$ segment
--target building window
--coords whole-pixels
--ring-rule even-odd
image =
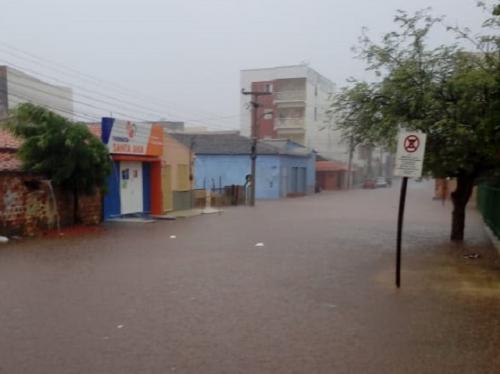
[[[317,107],[314,107],[314,120],[317,121]]]
[[[273,87],[274,86],[270,83],[269,83],[265,85],[265,92],[272,93]]]
[[[318,87],[319,86],[315,85],[315,90],[314,93],[316,97],[318,94]]]

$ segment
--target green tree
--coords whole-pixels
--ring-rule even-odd
[[[78,223],[78,195],[83,194],[92,194],[105,188],[108,176],[111,170],[111,163],[107,149],[103,143],[89,131],[85,124],[73,122],[45,108],[28,103],[19,105],[12,111],[6,124],[10,131],[19,137],[24,138],[24,142],[18,151],[18,155],[22,162],[24,170],[45,175],[53,184],[73,193],[74,201],[74,221]]]
[[[457,181],[457,188],[452,194],[453,206],[451,240],[462,241],[464,236],[466,205],[470,198],[474,184],[478,179],[491,175],[500,168],[500,38],[497,34],[472,37],[467,29],[447,28],[459,37],[472,43],[473,49],[465,50],[456,44],[430,47],[426,43],[430,31],[438,25],[443,25],[442,18],[432,17],[427,9],[412,15],[399,10],[394,20],[399,29],[385,35],[380,43],[375,43],[364,33],[360,40],[359,56],[367,62],[369,69],[379,78],[373,82],[352,80],[350,86],[342,89],[335,98],[330,111],[345,138],[356,144],[375,144],[394,150],[397,132],[402,128],[425,132],[428,136],[424,166],[425,172],[436,177],[454,177]],[[485,21],[484,27],[497,31],[500,23],[491,7],[492,16]],[[487,6],[480,3],[484,10]]]

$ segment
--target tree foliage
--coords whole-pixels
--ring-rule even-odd
[[[43,174],[56,185],[78,195],[79,193],[90,194],[94,193],[96,189],[104,189],[111,170],[111,165],[108,151],[102,142],[89,131],[86,125],[79,123],[75,123],[61,116],[42,107],[28,103],[24,103],[16,107],[12,112],[6,126],[16,135],[25,139],[18,152],[20,158],[26,171]]]
[[[470,48],[462,47],[464,43],[432,47],[427,44],[430,31],[445,24],[442,17],[432,17],[428,8],[413,15],[399,10],[394,19],[398,30],[386,34],[380,43],[374,42],[363,32],[357,52],[378,79],[373,82],[352,80],[350,86],[342,89],[335,98],[330,111],[336,118],[336,122],[345,137],[351,139],[356,144],[375,144],[394,149],[397,134],[401,128],[421,131],[427,133],[427,142],[424,169],[426,173],[438,177],[456,177],[459,185],[453,196],[454,206],[463,212],[472,191],[472,185],[477,178],[491,175],[500,168],[500,56],[499,17],[494,14],[498,9],[479,3],[490,15],[482,26],[491,33],[472,37],[469,30],[456,27],[447,27],[448,31],[454,32],[458,39],[469,42]],[[463,237],[463,225],[452,236],[459,240]]]

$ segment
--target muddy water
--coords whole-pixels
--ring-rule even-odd
[[[448,244],[450,207],[432,200],[432,185],[412,183],[409,189],[403,248],[402,288],[396,291],[393,285],[396,211],[398,199],[398,188],[327,193],[306,198],[258,203],[257,208],[229,208],[222,214],[149,224],[107,224],[104,231],[77,237],[16,242],[0,248],[0,373],[428,373],[500,373],[500,276],[498,257],[485,236],[477,213],[469,210],[466,246],[456,247]],[[480,259],[472,260],[462,257],[467,253],[480,253]]]

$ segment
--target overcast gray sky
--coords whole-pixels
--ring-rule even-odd
[[[77,96],[81,94],[94,96],[96,100],[107,100],[99,93],[118,97],[124,101],[133,101],[142,107],[135,110],[114,107],[100,102],[94,104],[106,108],[102,111],[75,104],[76,111],[99,115],[110,115],[106,110],[130,113],[143,119],[156,119],[160,116],[174,120],[186,120],[197,125],[204,123],[213,128],[237,128],[239,105],[239,71],[243,69],[296,64],[306,61],[314,68],[341,87],[349,76],[363,76],[363,64],[353,58],[350,47],[356,44],[362,26],[368,27],[374,38],[394,29],[392,19],[396,9],[415,10],[431,6],[437,14],[446,14],[448,23],[458,23],[478,30],[484,16],[475,6],[475,0],[279,0],[140,0],[3,0],[0,13],[0,64],[14,64],[27,70],[44,74],[43,79],[55,78],[72,86],[78,85],[91,91],[75,88],[76,99],[90,103],[90,99]],[[21,53],[19,50],[68,66],[76,71],[71,74],[60,67]],[[79,72],[115,84],[106,86],[101,82],[86,80]],[[443,32],[433,36],[435,42],[449,41],[450,37]]]

